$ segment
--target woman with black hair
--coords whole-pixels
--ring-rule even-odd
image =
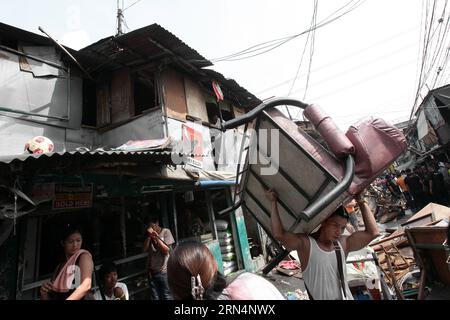
[[[232,281],[228,283],[223,275],[219,272],[217,263],[213,255],[205,245],[195,241],[186,241],[179,244],[172,253],[169,258],[167,267],[168,283],[174,298],[178,300],[284,300],[284,298],[277,288],[264,278],[252,273],[246,272],[241,273]]]
[[[92,283],[93,262],[91,254],[87,250],[81,249],[82,243],[82,233],[80,229],[76,227],[68,225],[62,233],[61,242],[64,252],[63,261],[57,267],[50,281],[44,282],[40,289],[41,300],[80,300],[85,299],[90,292]]]

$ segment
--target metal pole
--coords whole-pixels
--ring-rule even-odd
[[[85,74],[90,80],[95,81],[92,77],[71,54],[60,44],[47,33],[39,26],[38,29],[43,33],[50,39],[67,55]]]
[[[171,195],[172,205],[172,209],[174,225],[174,230],[175,242],[178,243],[178,223],[176,205],[176,199],[175,192],[172,192]]]
[[[17,110],[16,110],[9,108],[0,106],[0,111],[3,112],[7,112],[25,115],[30,116],[39,117],[49,119],[64,121],[70,121],[68,120],[70,119],[61,117],[46,115],[35,113]]]
[[[205,195],[208,213],[209,213],[211,228],[212,228],[213,236],[215,240],[218,240],[218,236],[217,227],[216,227],[214,211],[211,196],[209,190],[205,190]]]
[[[125,259],[127,256],[126,236],[126,206],[125,197],[121,196],[123,197],[120,197],[121,206],[120,217],[120,225],[122,242],[123,256]]]
[[[123,17],[122,9],[120,7],[120,0],[117,0],[117,24],[118,22],[117,31],[117,36],[119,36],[123,34],[122,29],[122,15]]]
[[[222,111],[219,101],[216,102],[216,103],[218,107],[219,111],[220,121],[220,125],[221,131],[225,131],[223,129],[223,125],[224,121],[223,120]]]

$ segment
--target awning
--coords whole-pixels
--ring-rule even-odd
[[[116,165],[146,166],[167,164],[171,164],[175,165],[181,159],[193,156],[189,154],[181,154],[176,152],[159,150],[153,151],[111,151],[96,150],[92,151],[73,151],[59,152],[40,154],[24,154],[0,156],[0,170],[13,170],[10,168],[20,166],[24,169],[41,169],[61,167],[69,167],[74,166],[83,167],[95,165],[113,166]]]

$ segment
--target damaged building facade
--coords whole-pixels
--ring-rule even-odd
[[[442,162],[450,162],[449,146],[450,142],[450,85],[446,85],[429,91],[417,110],[415,114],[416,119],[413,125],[408,121],[398,125],[407,135],[409,142],[408,152],[400,159],[401,165],[401,169],[423,163],[430,159]]]
[[[176,242],[189,238],[199,239],[209,247],[218,261],[220,270],[226,274],[238,269],[255,270],[248,239],[257,229],[251,221],[245,219],[241,209],[222,215],[217,214],[231,205],[241,131],[237,129],[221,132],[219,122],[229,120],[247,112],[262,102],[235,82],[212,70],[206,69],[211,63],[161,26],[154,24],[121,36],[106,38],[78,51],[68,49],[68,54],[49,38],[0,23],[0,130],[3,137],[0,141],[0,299],[38,299],[40,283],[51,277],[60,255],[59,231],[68,224],[80,225],[84,232],[84,245],[92,254],[97,267],[106,261],[114,260],[118,265],[120,281],[126,282],[134,299],[146,298],[148,294],[145,272],[147,254],[142,252],[146,222],[151,215],[158,215],[163,226],[171,230]],[[44,136],[54,141],[55,151],[44,154],[24,153],[24,144],[35,136]],[[194,221],[201,221],[204,230],[199,233],[193,230]],[[220,99],[213,89],[213,84],[221,89],[224,98]]]

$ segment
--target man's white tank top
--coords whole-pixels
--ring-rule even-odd
[[[353,297],[346,281],[347,277],[345,256],[344,251],[339,241],[338,242],[341,249],[341,255],[343,268],[344,280],[347,296],[346,298],[344,297],[341,284],[339,280],[337,260],[335,251],[325,251],[319,247],[315,239],[311,237],[308,237],[310,242],[310,250],[308,263],[306,269],[302,271],[304,281],[308,289],[314,300],[353,300]]]

